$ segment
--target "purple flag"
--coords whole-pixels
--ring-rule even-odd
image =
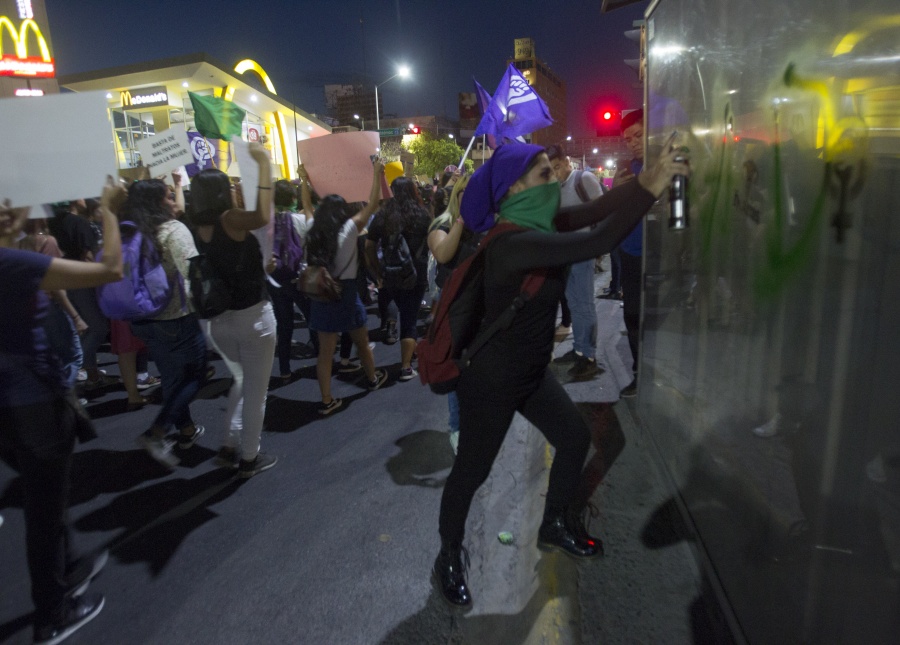
[[[473,81],[475,86],[477,103],[482,116],[482,118],[486,114],[492,98],[482,86],[473,77]],[[496,139],[491,133],[487,137],[487,145],[492,149],[496,149],[497,146]]]
[[[211,148],[205,138],[198,132],[188,131],[188,136],[191,149],[196,163],[186,165],[185,169],[189,177],[193,177],[205,169],[214,167]]]
[[[535,131],[552,124],[553,120],[546,105],[515,67],[510,64],[482,118],[474,135],[493,134],[501,141],[505,138],[512,139]]]

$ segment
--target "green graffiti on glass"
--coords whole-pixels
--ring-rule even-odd
[[[817,234],[822,224],[828,184],[832,168],[831,164],[825,164],[822,183],[810,212],[806,218],[796,242],[788,247],[786,243],[787,218],[785,211],[785,202],[781,148],[780,143],[774,143],[772,147],[774,159],[773,212],[772,222],[767,226],[765,237],[764,262],[755,273],[753,283],[754,291],[757,297],[764,300],[776,297],[790,280],[810,263],[814,254]]]

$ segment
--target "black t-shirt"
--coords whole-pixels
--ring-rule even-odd
[[[427,286],[428,280],[427,274],[428,252],[426,241],[431,218],[425,208],[418,208],[414,219],[402,228],[401,233],[413,257],[417,275],[416,287]],[[387,237],[385,230],[385,216],[383,211],[379,211],[375,215],[368,229],[368,240],[378,245],[382,239]]]
[[[63,215],[52,218],[48,222],[51,233],[56,238],[59,247],[66,259],[83,260],[86,252],[96,253],[98,245],[98,239],[90,223],[84,218],[70,212]]]
[[[248,232],[243,241],[236,241],[227,234],[219,221],[215,223],[212,239],[208,244],[198,237],[196,241],[199,252],[206,254],[218,277],[228,284],[231,300],[229,310],[242,310],[268,299],[265,274],[259,242],[253,234]]]
[[[569,265],[598,257],[613,250],[652,206],[655,198],[634,181],[614,189],[598,199],[561,210],[555,218],[559,233],[549,233],[533,230],[504,234],[490,242],[485,252],[485,316],[481,325],[488,325],[501,315],[519,294],[526,274],[541,267],[547,270],[546,280],[534,298],[530,299],[516,316],[509,328],[497,332],[472,361],[488,367],[498,378],[498,383],[512,384],[529,382],[544,370],[552,355],[555,320],[559,297],[564,293]],[[578,230],[592,226],[590,230]]]

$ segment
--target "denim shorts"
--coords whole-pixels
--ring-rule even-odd
[[[318,332],[339,333],[350,331],[366,325],[367,321],[367,314],[359,296],[357,286],[357,280],[354,278],[341,280],[342,290],[341,299],[334,302],[311,301],[309,328]]]

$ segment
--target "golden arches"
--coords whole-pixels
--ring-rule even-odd
[[[46,40],[36,22],[32,19],[27,19],[22,22],[18,31],[12,21],[7,16],[0,16],[0,56],[3,56],[3,44],[2,40],[3,30],[5,28],[9,34],[14,44],[17,58],[26,59],[28,56],[27,36],[30,29],[34,35],[40,51],[42,60],[49,63],[52,60]]]
[[[283,177],[289,178],[291,165],[288,154],[289,148],[287,144],[287,130],[284,115],[279,111],[274,111],[273,116],[274,123],[278,134],[282,157],[281,169]],[[251,59],[244,59],[235,66],[234,71],[240,75],[252,70],[261,80],[270,94],[277,95],[274,85],[265,70],[255,61]],[[226,86],[223,99],[229,101],[233,100],[234,93],[236,88],[232,86]]]

